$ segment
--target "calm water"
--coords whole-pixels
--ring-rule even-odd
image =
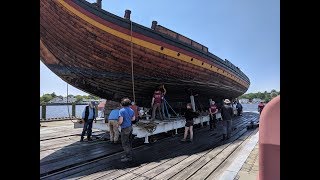
[[[67,105],[58,105],[54,106],[47,106],[46,109],[46,118],[52,118],[65,117],[69,117]],[[76,117],[81,117],[82,115],[82,113],[86,105],[76,105]],[[72,114],[72,105],[69,105],[69,109],[70,117]],[[40,105],[40,119],[41,117],[42,111],[42,107]],[[99,118],[101,116],[101,112],[99,110],[98,114]]]
[[[47,106],[46,109],[47,107],[46,117],[49,118],[67,117],[69,117],[67,106],[68,105],[58,105],[54,106]],[[243,111],[257,111],[258,104],[242,104],[243,108]],[[82,116],[82,112],[84,109],[86,105],[76,105],[76,115],[77,117],[81,117]],[[73,106],[69,105],[69,109],[70,117],[72,114],[72,107]],[[99,111],[98,114],[99,117],[101,117],[101,111]],[[42,109],[40,105],[40,119],[41,117],[41,111]]]
[[[251,111],[258,112],[258,103],[256,104],[242,104],[243,108],[243,111]]]

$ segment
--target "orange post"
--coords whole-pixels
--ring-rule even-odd
[[[258,180],[280,180],[280,95],[270,101],[264,108],[260,116],[259,139],[259,173]]]

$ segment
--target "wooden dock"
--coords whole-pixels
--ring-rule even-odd
[[[40,144],[40,175],[41,179],[123,179],[127,180],[132,179],[138,180],[145,179],[218,179],[225,170],[241,150],[258,131],[258,129],[247,129],[247,125],[252,121],[258,121],[259,115],[255,113],[245,112],[242,116],[234,118],[233,124],[234,128],[231,139],[225,141],[221,141],[221,125],[219,122],[217,130],[209,131],[209,127],[199,127],[194,129],[194,142],[190,143],[179,142],[183,134],[179,134],[173,137],[168,135],[151,144],[144,144],[142,139],[135,139],[133,152],[135,160],[131,163],[124,163],[119,160],[123,154],[123,150],[120,144],[114,145],[99,139],[92,142],[79,142],[81,129],[73,129],[73,124],[70,120],[64,124],[60,120],[58,125],[54,126],[49,124],[54,122],[43,123],[42,125],[48,127],[41,127]],[[101,131],[95,131],[94,134],[101,134]]]

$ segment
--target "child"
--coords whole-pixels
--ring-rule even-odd
[[[185,113],[186,122],[185,127],[184,138],[180,140],[183,142],[185,142],[188,134],[189,129],[190,131],[190,140],[192,143],[193,139],[193,118],[195,118],[199,116],[199,113],[195,112],[192,111],[191,103],[188,103],[187,105],[187,109]]]

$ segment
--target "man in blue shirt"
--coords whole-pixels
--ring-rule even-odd
[[[119,133],[118,126],[119,128],[118,122],[120,107],[118,107],[118,108],[111,111],[108,117],[109,130],[110,134],[110,142],[115,144],[116,143],[120,142],[118,141],[119,137]]]
[[[123,155],[121,161],[125,162],[126,161],[132,161],[132,138],[133,140],[132,133],[133,129],[132,128],[132,122],[130,121],[135,121],[134,111],[129,107],[131,104],[131,102],[129,98],[123,98],[121,101],[121,105],[124,107],[120,109],[119,113],[119,117],[118,122],[121,127],[121,136],[122,146],[125,152],[125,153],[124,157]]]
[[[91,137],[92,131],[92,127],[93,121],[97,116],[95,112],[94,103],[95,102],[90,102],[85,108],[83,111],[82,115],[82,119],[83,119],[85,123],[84,124],[83,130],[81,135],[81,139],[80,142],[82,142],[84,138],[85,133],[87,132],[87,137],[88,141],[92,141]]]

